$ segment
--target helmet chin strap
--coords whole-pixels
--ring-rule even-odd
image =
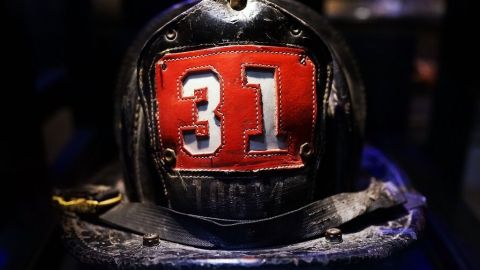
[[[352,193],[342,193],[315,202],[295,210],[268,218],[256,220],[235,220],[214,218],[183,213],[157,205],[124,202],[98,217],[100,221],[118,228],[144,235],[151,233],[158,234],[159,238],[168,241],[208,249],[233,249],[256,248],[294,243],[322,236],[328,229],[337,227],[360,216],[378,209],[390,208],[406,203],[406,194],[392,182],[384,182],[372,180],[370,186],[363,191]]]

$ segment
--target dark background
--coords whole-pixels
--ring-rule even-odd
[[[77,264],[62,248],[58,235],[58,224],[50,205],[51,187],[70,185],[88,177],[117,158],[113,129],[113,105],[116,77],[125,51],[141,27],[153,16],[177,1],[153,0],[4,0],[2,4],[1,29],[2,65],[0,107],[0,269],[74,269]],[[405,255],[407,260],[416,261],[408,268],[419,269],[480,269],[480,110],[478,78],[479,47],[476,26],[477,9],[473,6],[474,1],[460,0],[445,1],[425,0],[331,0],[327,1],[303,1],[331,19],[332,24],[344,35],[356,57],[366,85],[368,106],[367,141],[383,150],[407,172],[417,189],[428,197],[429,207],[427,230],[422,239]]]

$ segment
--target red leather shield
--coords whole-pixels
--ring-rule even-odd
[[[317,108],[315,64],[301,48],[244,45],[219,47],[179,53],[166,54],[158,61],[155,68],[156,74],[155,86],[158,109],[157,120],[161,149],[174,149],[177,155],[175,170],[206,171],[253,171],[277,169],[299,168],[304,166],[300,153],[300,147],[306,143],[312,144],[316,121]]]

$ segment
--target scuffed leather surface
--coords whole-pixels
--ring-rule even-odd
[[[183,212],[194,212],[204,216],[222,217],[229,219],[258,219],[299,208],[313,201],[314,182],[307,180],[307,172],[303,171],[285,172],[280,175],[273,173],[265,173],[254,175],[238,174],[234,177],[230,177],[228,182],[218,178],[214,175],[206,176],[199,176],[195,174],[183,174],[181,179],[175,175],[171,175],[167,181],[171,207]],[[197,202],[192,205],[192,201]]]
[[[301,266],[308,269],[356,269],[368,262],[377,265],[381,259],[388,257],[410,245],[421,236],[425,225],[424,209],[425,201],[410,188],[408,181],[397,166],[389,161],[379,150],[369,147],[363,153],[363,172],[367,175],[393,182],[404,190],[410,190],[407,203],[404,208],[378,212],[356,219],[342,227],[343,233],[343,243],[329,243],[324,237],[296,244],[262,249],[229,251],[200,249],[163,241],[156,247],[146,247],[142,245],[142,237],[137,235],[98,225],[93,222],[82,220],[74,216],[65,216],[63,225],[65,245],[72,254],[82,262],[104,269],[244,269],[253,267],[260,269],[287,269]],[[360,185],[364,182],[358,179]]]
[[[423,210],[415,209],[405,215],[373,226],[365,226],[361,230],[345,234],[342,243],[330,243],[325,238],[321,238],[302,243],[277,248],[243,251],[203,250],[163,241],[158,246],[152,247],[143,247],[141,236],[133,235],[83,222],[77,219],[69,219],[65,221],[64,226],[67,232],[63,238],[73,255],[85,263],[108,269],[243,269],[253,267],[257,268],[282,269],[286,267],[302,266],[317,269],[331,268],[353,264],[352,269],[360,263],[385,258],[406,247],[416,240],[424,225]]]

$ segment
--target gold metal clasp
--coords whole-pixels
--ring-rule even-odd
[[[84,198],[74,198],[67,200],[64,197],[56,195],[52,196],[52,201],[56,203],[62,210],[82,214],[96,214],[98,211],[117,204],[121,201],[123,197],[121,193],[120,193],[115,197],[100,201]]]

